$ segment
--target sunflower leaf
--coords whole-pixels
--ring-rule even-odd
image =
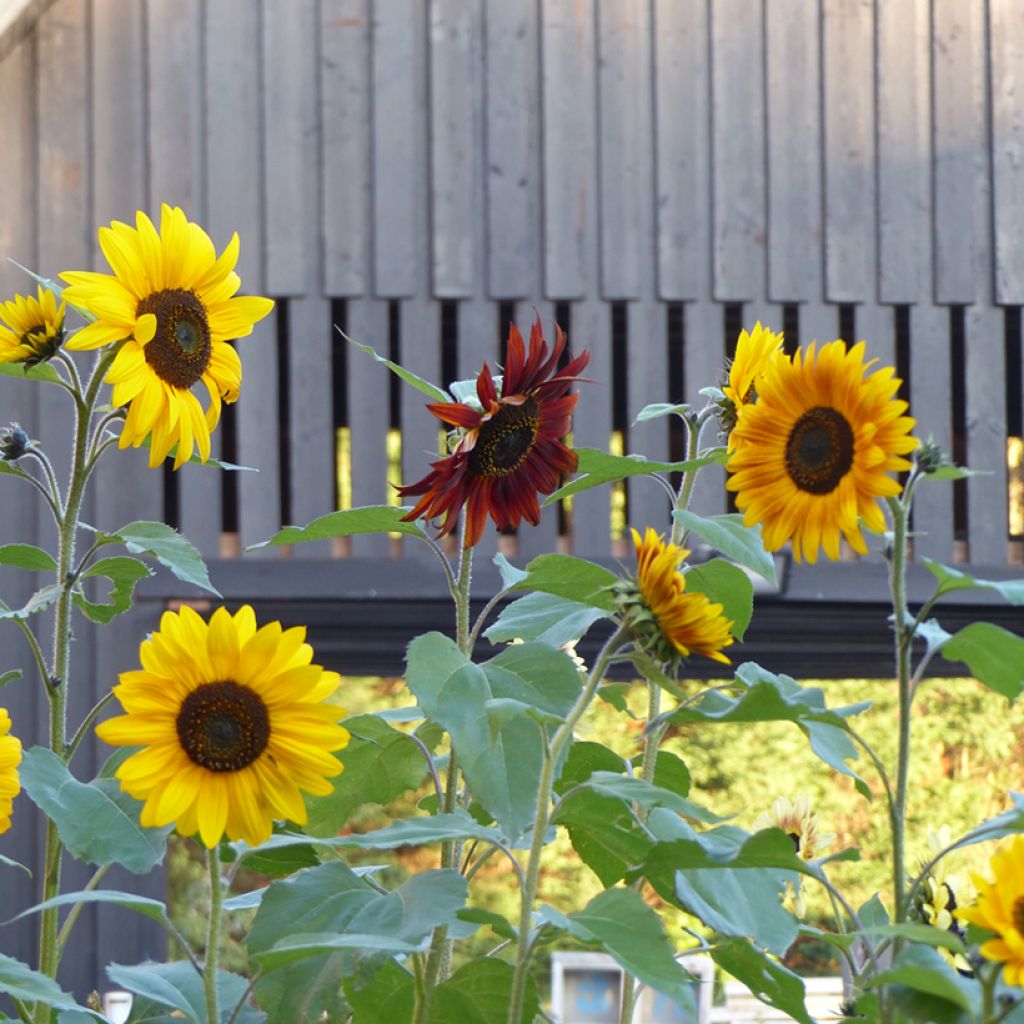
[[[936,950],[927,946],[909,945],[900,951],[891,967],[874,976],[867,984],[874,989],[882,985],[901,985],[955,1006],[974,1016],[980,1007],[981,993],[977,980],[963,978],[943,960]]]
[[[648,475],[672,472],[683,472],[716,463],[723,464],[726,458],[725,448],[717,448],[706,452],[696,459],[678,462],[663,462],[650,460],[641,455],[616,455],[598,449],[582,448],[575,450],[578,457],[577,477],[547,497],[542,504],[546,506],[565,497],[603,485],[639,475]]]
[[[675,414],[685,417],[685,413],[691,410],[688,404],[653,403],[645,406],[639,411],[633,421],[633,425],[653,419]]]
[[[927,558],[923,557],[921,561],[937,580],[936,598],[954,591],[968,589],[982,589],[996,592],[1012,605],[1024,605],[1024,579],[1002,580],[994,580],[980,579]]]
[[[55,369],[47,362],[42,362],[30,367],[20,363],[0,363],[0,375],[9,377],[22,378],[66,386],[63,380]]]
[[[235,472],[259,472],[258,468],[238,465],[224,461],[212,455],[204,461],[197,453],[193,453],[186,461],[186,464],[191,464]],[[173,445],[168,451],[165,461],[173,461],[177,453],[177,445]],[[141,447],[149,449],[151,445],[152,436],[148,435],[141,443]]]
[[[534,592],[526,595],[506,605],[494,623],[484,632],[484,636],[493,643],[507,642],[515,639],[532,640],[556,647],[578,641],[596,621],[607,616],[604,610],[542,592]],[[522,577],[529,578],[525,572]]]
[[[448,392],[418,376],[400,365],[378,354],[371,346],[357,342],[336,326],[338,332],[344,340],[368,355],[377,362],[384,365],[408,384],[432,398],[434,402],[448,403],[452,402],[452,397]]]
[[[26,604],[20,608],[12,610],[0,600],[0,619],[26,619],[31,615],[43,611],[59,599],[64,589],[60,584],[50,584],[37,591],[31,596]]]
[[[111,890],[101,890],[97,889],[65,893],[24,910],[11,920],[17,920],[31,914],[41,912],[52,907],[75,905],[85,903],[108,903],[118,905],[133,910],[162,924],[167,924],[169,920],[165,904],[158,900],[134,894]]]
[[[773,586],[778,586],[774,560],[771,554],[765,550],[762,540],[760,525],[749,527],[743,525],[743,516],[738,514],[727,514],[709,517],[703,517],[687,510],[675,510],[673,515],[687,530],[696,534],[726,557],[758,574]]]
[[[705,594],[711,601],[722,604],[725,618],[732,621],[731,631],[736,640],[742,642],[752,616],[754,588],[748,576],[734,564],[717,558],[691,566],[684,573],[687,590]]]
[[[108,602],[93,602],[87,599],[83,591],[77,590],[73,593],[74,603],[91,621],[104,624],[130,609],[136,584],[142,579],[152,575],[152,570],[141,560],[126,556],[100,559],[84,572],[82,578],[103,577],[110,580],[112,584]]]
[[[990,689],[1013,701],[1024,691],[1024,638],[995,625],[983,622],[975,622],[958,631],[942,646],[941,655],[945,660],[953,662],[964,662],[978,681]]]
[[[515,589],[538,591],[554,595],[609,612],[614,611],[615,601],[612,589],[619,581],[619,577],[610,571],[595,563],[569,555],[545,554],[534,558],[527,566],[527,577],[514,585]]]
[[[0,564],[13,566],[29,571],[56,572],[58,567],[56,562],[50,553],[34,545],[22,544],[10,544],[0,546]]]
[[[198,549],[180,533],[162,522],[146,521],[137,521],[125,525],[112,533],[98,532],[98,544],[122,543],[131,554],[146,554],[153,557],[181,581],[198,587],[220,598],[220,593],[212,586],[205,563]]]
[[[72,996],[60,989],[56,982],[47,976],[35,971],[23,963],[4,954],[0,954],[0,991],[12,997],[30,1002],[38,1002],[56,1009],[81,1009]]]
[[[418,522],[403,522],[403,517],[410,512],[409,508],[384,505],[354,508],[329,513],[314,520],[305,526],[286,526],[267,540],[250,546],[246,550],[256,550],[261,548],[363,534],[394,532],[426,539],[426,535]]]
[[[715,943],[711,950],[711,955],[718,966],[754,991],[761,1001],[803,1024],[814,1024],[813,1018],[809,1017],[805,1004],[805,986],[803,980],[796,974],[758,949],[746,939],[735,938],[730,940]]]

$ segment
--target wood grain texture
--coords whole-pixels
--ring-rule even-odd
[[[685,400],[698,410],[703,409],[708,401],[699,394],[701,388],[720,385],[725,361],[724,328],[724,308],[716,303],[705,301],[685,304],[684,309],[684,358]],[[724,487],[724,474],[719,466],[711,465],[700,470],[691,496],[690,509],[702,515],[718,514],[726,511],[726,493]],[[709,422],[702,433],[700,449],[711,447],[716,443],[717,423]]]

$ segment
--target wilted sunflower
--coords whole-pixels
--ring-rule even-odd
[[[465,548],[479,542],[488,514],[499,529],[515,528],[523,517],[534,526],[541,520],[537,494],[548,495],[558,487],[560,474],[576,470],[578,456],[560,440],[568,431],[578,395],[568,393],[589,361],[589,353],[583,352],[561,369],[557,368],[566,343],[564,332],[556,326],[556,342],[550,354],[538,317],[532,329],[528,354],[517,326],[511,325],[500,397],[489,366],[485,363],[477,379],[478,408],[462,402],[429,404],[427,408],[439,419],[463,431],[450,455],[432,464],[432,470],[420,481],[397,488],[402,497],[423,496],[402,521],[444,517],[438,536],[445,536],[455,530],[460,510],[466,506]]]
[[[16,737],[10,735],[11,721],[8,711],[0,707],[0,833],[6,832],[10,828],[13,801],[20,791],[20,782],[17,769],[22,757],[22,745]]]
[[[758,321],[751,332],[741,331],[723,392],[728,400],[722,424],[730,435],[729,444],[730,450],[735,446],[734,427],[739,421],[745,407],[756,401],[759,382],[768,364],[782,353],[783,334],[773,332]]]
[[[145,803],[140,820],[145,827],[175,823],[180,834],[199,834],[204,844],[212,849],[224,836],[256,845],[270,837],[273,819],[288,819],[301,825],[308,819],[301,791],[324,796],[334,789],[327,779],[342,772],[342,765],[332,752],[346,747],[350,734],[337,723],[345,709],[324,702],[340,685],[340,676],[311,663],[313,655],[302,627],[283,630],[277,621],[257,629],[253,608],[246,605],[233,615],[220,607],[207,623],[192,609],[163,613],[158,630],[139,646],[142,669],[122,673],[114,692],[127,713],[100,724],[96,734],[110,745],[143,746],[116,770],[123,789]]]
[[[847,351],[843,341],[833,341],[816,352],[814,343],[791,359],[776,358],[766,368],[758,386],[758,402],[746,408],[735,430],[736,445],[728,463],[728,489],[737,492],[736,505],[744,514],[744,525],[762,524],[764,545],[772,552],[792,538],[794,558],[815,563],[820,546],[832,560],[839,557],[840,531],[859,554],[867,552],[858,517],[873,531],[883,532],[886,522],[876,499],[900,494],[900,483],[888,474],[911,468],[904,456],[917,448],[918,441],[909,434],[915,421],[904,415],[908,404],[893,397],[901,383],[889,367],[864,375],[873,362],[864,363],[865,345],[862,341]]]
[[[973,906],[954,910],[956,918],[996,933],[996,937],[984,942],[980,948],[981,955],[989,960],[1003,962],[1004,981],[1010,985],[1024,985],[1024,835],[1016,835],[1001,844],[992,855],[989,866],[994,877],[991,882],[972,872],[972,879],[978,891],[978,898]]]
[[[731,660],[720,652],[735,641],[731,634],[732,622],[723,616],[723,605],[711,602],[702,592],[686,592],[685,576],[679,569],[689,551],[667,542],[649,527],[643,539],[635,529],[631,530],[637,556],[638,566],[636,578],[619,584],[617,590],[617,605],[624,622],[630,626],[638,643],[660,661],[668,663],[696,653],[729,665]]]
[[[138,447],[150,436],[150,467],[158,466],[176,444],[175,469],[189,459],[195,446],[204,462],[210,455],[210,433],[220,420],[221,402],[237,400],[242,374],[240,359],[228,340],[250,335],[254,324],[268,314],[274,305],[270,298],[236,296],[241,281],[234,271],[240,244],[236,233],[218,258],[211,240],[200,226],[187,220],[182,210],[163,204],[159,234],[145,213],[137,212],[135,228],[117,221],[99,231],[99,243],[114,273],[68,272],[60,275],[70,285],[63,293],[68,302],[90,311],[97,319],[68,339],[67,349],[93,349],[125,340],[104,380],[113,385],[113,404],[129,406],[118,445]],[[191,389],[202,381],[211,401],[205,412]]]
[[[0,363],[21,363],[32,366],[50,359],[60,348],[65,336],[64,327],[66,302],[61,301],[59,305],[53,292],[38,285],[36,297],[16,295],[14,299],[0,305]]]

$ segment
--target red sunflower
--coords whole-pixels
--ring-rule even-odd
[[[485,363],[477,379],[478,408],[462,402],[428,404],[427,408],[439,419],[464,431],[450,455],[432,464],[432,470],[418,482],[397,488],[401,496],[423,496],[403,520],[443,517],[439,537],[453,532],[461,509],[466,506],[465,547],[477,544],[489,514],[499,530],[516,527],[522,518],[536,526],[541,518],[537,494],[548,495],[558,487],[560,474],[576,471],[578,456],[560,440],[568,433],[578,395],[569,391],[590,359],[585,351],[559,370],[558,363],[566,344],[564,332],[556,326],[556,343],[550,352],[538,317],[532,329],[528,354],[517,326],[511,325],[500,397],[489,366]]]

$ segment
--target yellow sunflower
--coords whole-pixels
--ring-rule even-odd
[[[901,383],[888,367],[864,376],[874,361],[864,363],[864,341],[847,350],[843,341],[833,341],[815,351],[815,342],[791,359],[779,358],[768,364],[758,385],[758,402],[746,408],[735,430],[736,444],[728,463],[728,489],[737,493],[736,505],[744,514],[744,525],[762,524],[764,545],[772,552],[792,538],[794,558],[814,563],[820,546],[831,559],[838,559],[841,532],[855,550],[864,555],[867,551],[858,518],[872,531],[883,532],[886,522],[876,499],[900,494],[900,483],[888,474],[911,468],[905,457],[919,444],[909,433],[915,421],[904,415],[908,403],[893,397]]]
[[[955,909],[954,913],[957,918],[996,933],[995,937],[983,943],[980,948],[981,955],[990,960],[1003,963],[1004,980],[1010,985],[1024,985],[1024,835],[1015,835],[997,848],[990,861],[990,868],[994,878],[992,882],[972,873],[972,879],[978,891],[977,902],[971,907]]]
[[[0,363],[21,363],[32,366],[50,359],[60,347],[64,339],[65,302],[61,301],[58,307],[56,296],[48,289],[38,286],[37,297],[16,295],[14,299],[0,305]]]
[[[769,364],[782,354],[783,334],[773,332],[758,321],[750,333],[742,329],[738,339],[734,357],[729,369],[728,380],[722,389],[730,404],[726,428],[730,435],[730,451],[734,446],[733,429],[739,421],[745,407],[756,401],[759,382]]]
[[[16,737],[10,735],[11,721],[8,711],[0,707],[0,833],[4,833],[10,828],[13,801],[20,791],[20,783],[17,769],[22,757],[22,745]]]
[[[679,567],[690,552],[668,542],[649,527],[643,539],[636,530],[631,530],[639,564],[635,581],[623,582],[618,591],[620,613],[632,629],[637,642],[662,662],[671,662],[696,653],[726,664],[731,660],[720,651],[734,642],[731,632],[732,622],[724,617],[722,604],[713,603],[702,593],[686,593],[686,580]]]
[[[301,791],[324,796],[334,789],[328,780],[344,768],[332,752],[345,748],[350,734],[337,723],[345,709],[324,702],[340,685],[340,676],[312,663],[313,650],[305,641],[305,627],[283,630],[277,621],[258,629],[253,609],[246,605],[233,615],[220,607],[207,623],[189,607],[162,615],[159,629],[139,646],[142,669],[122,673],[114,692],[127,713],[100,724],[96,734],[110,745],[143,746],[116,770],[123,789],[145,803],[140,820],[144,826],[163,826],[174,821],[180,834],[199,834],[204,845],[213,848],[224,836],[254,845],[269,838],[274,819],[288,819],[301,825],[308,819]]]
[[[228,340],[249,336],[255,323],[271,312],[273,300],[256,296],[236,297],[241,281],[234,271],[240,245],[236,233],[219,257],[205,230],[188,220],[181,209],[162,206],[159,234],[147,215],[138,211],[135,228],[117,221],[99,231],[99,244],[114,273],[68,272],[60,275],[70,286],[63,291],[67,301],[92,313],[97,319],[67,340],[68,349],[86,350],[124,341],[105,379],[113,388],[113,404],[129,406],[119,441],[120,447],[138,446],[151,436],[150,467],[158,466],[176,444],[175,469],[189,459],[195,446],[203,462],[210,456],[210,433],[220,420],[221,402],[237,400],[242,374],[240,359]],[[191,389],[202,381],[211,400],[206,410]]]

